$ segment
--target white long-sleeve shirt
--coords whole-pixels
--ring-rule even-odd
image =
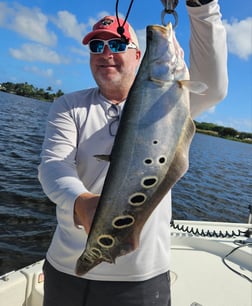
[[[84,192],[100,193],[102,188],[109,164],[97,161],[94,154],[110,154],[114,139],[109,132],[109,125],[111,121],[106,114],[111,102],[101,95],[98,88],[93,88],[64,95],[52,104],[49,115],[45,138],[41,155],[41,163],[39,167],[39,179],[45,193],[57,206],[56,212],[58,224],[47,254],[47,260],[59,271],[74,275],[76,262],[84,249],[87,237],[85,231],[78,229],[74,223],[74,204],[77,197]],[[227,85],[227,69],[226,32],[221,22],[218,2],[214,1],[201,7],[188,8],[191,22],[191,44],[190,71],[191,79],[205,82],[208,86],[208,90],[205,96],[191,95],[191,112],[193,117],[220,101],[226,95]],[[140,247],[133,252],[116,259],[116,264],[101,263],[82,277],[89,279],[121,281],[136,281],[145,280],[170,270],[170,230],[171,208],[171,195],[169,191],[149,218],[143,228],[140,239]],[[125,103],[120,103],[119,108],[121,112]]]

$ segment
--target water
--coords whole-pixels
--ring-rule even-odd
[[[190,151],[190,168],[186,175],[183,177],[173,189],[173,218],[183,219],[217,221],[232,222],[236,223],[248,221],[248,206],[252,204],[252,145],[209,136],[202,134],[196,134],[193,140]]]
[[[0,92],[0,120],[1,124],[0,133],[0,236],[0,275],[14,269],[19,268],[43,257],[46,250],[55,225],[55,207],[49,201],[43,193],[37,179],[37,166],[39,162],[39,156],[45,128],[45,122],[50,105],[49,103],[39,101],[16,96]]]
[[[39,163],[39,157],[45,129],[45,125],[50,103],[43,102],[0,92],[0,120],[1,124],[0,133],[0,209],[0,275],[14,269],[20,268],[44,257],[56,224],[55,213],[55,205],[51,203],[43,193],[37,178],[37,167]],[[248,216],[248,205],[252,203],[252,145],[230,141],[201,134],[196,134],[191,147],[190,168],[184,178],[177,183],[173,190],[173,219],[183,219],[240,222],[247,222]]]

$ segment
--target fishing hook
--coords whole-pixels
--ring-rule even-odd
[[[167,26],[167,23],[165,23],[165,18],[166,14],[172,14],[175,20],[174,24],[173,25],[174,30],[178,24],[178,15],[175,9],[178,3],[178,0],[161,0],[165,8],[164,9],[161,14],[161,19],[163,26]]]

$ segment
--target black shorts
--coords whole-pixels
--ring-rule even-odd
[[[46,260],[43,268],[45,276],[44,291],[44,301],[43,306],[170,306],[170,278],[168,272],[148,280],[144,281],[129,282],[127,281],[100,281],[88,280],[66,274],[58,271],[51,266]]]

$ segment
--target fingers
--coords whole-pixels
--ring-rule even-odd
[[[74,221],[77,226],[83,226],[87,234],[89,233],[92,225],[92,223],[96,210],[99,200],[100,196],[96,194],[89,193],[86,193],[79,195],[75,202],[74,209]]]

